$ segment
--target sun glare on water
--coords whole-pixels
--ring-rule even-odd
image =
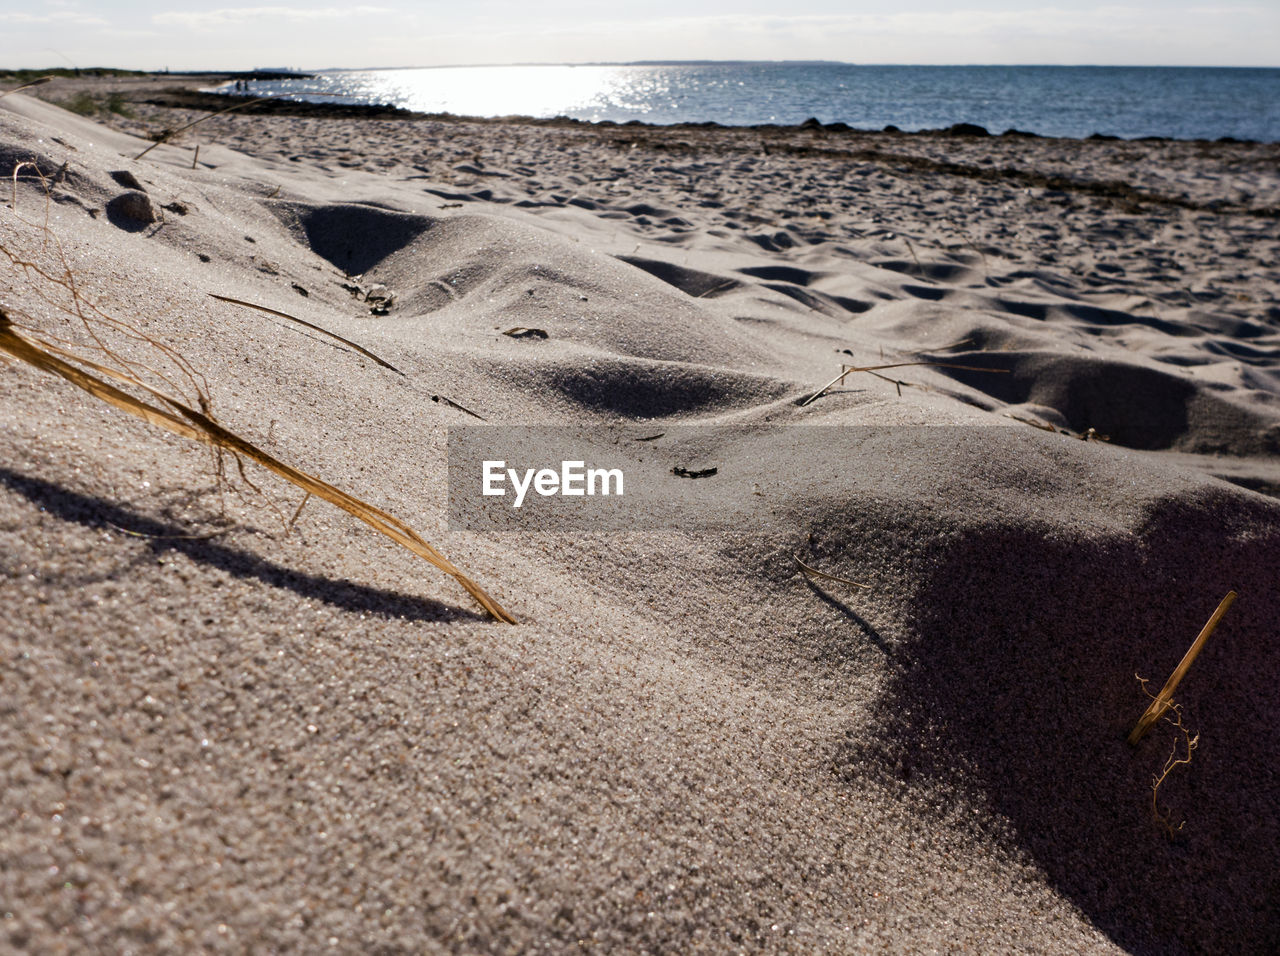
[[[606,66],[496,66],[437,69],[403,69],[333,75],[333,91],[354,94],[365,100],[391,102],[419,112],[482,116],[521,115],[544,117],[573,114],[581,115],[618,107],[645,113],[654,97],[662,94],[663,79],[658,71]]]

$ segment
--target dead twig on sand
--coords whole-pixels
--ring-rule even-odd
[[[385,512],[309,474],[284,463],[230,431],[205,414],[131,376],[90,361],[46,342],[20,334],[6,313],[0,310],[0,351],[69,382],[101,400],[133,416],[194,441],[215,446],[251,460],[315,496],[329,501],[451,576],[496,619],[510,624],[516,620],[479,586],[404,523]],[[143,401],[77,366],[83,366],[148,393],[164,405],[160,406]]]
[[[6,91],[0,92],[0,98],[26,90],[49,82],[57,77],[53,75],[46,75],[37,78],[21,86]]]
[[[808,565],[800,559],[798,555],[793,555],[793,559],[803,572],[808,575],[832,581],[862,589],[871,590],[871,586],[833,575],[820,571]]]
[[[202,117],[175,130],[164,130],[154,142],[136,156],[134,160],[139,160],[156,147],[170,141],[182,133],[212,118],[262,102],[282,98],[293,94],[287,93],[281,93],[240,102]]]
[[[1237,591],[1231,590],[1222,600],[1212,615],[1160,691],[1152,700],[1127,738],[1130,744],[1137,744],[1156,721],[1160,719],[1171,706],[1173,694],[1207,641],[1237,597]]]
[[[732,279],[728,279],[723,282],[713,286],[693,297],[698,298],[707,297],[713,293],[725,290],[733,287],[737,285],[737,280]]]
[[[355,350],[380,365],[402,376],[405,374],[392,365],[358,344],[316,325],[279,310],[242,300],[213,293],[206,293],[211,297],[220,301],[242,306],[291,321],[327,336]]]
[[[820,397],[850,374],[863,372],[873,374],[885,370],[902,367],[929,367],[995,373],[1009,373],[1008,369],[997,369],[956,364],[921,361],[917,362],[894,363],[881,365],[861,367],[841,365],[841,373],[799,405],[804,408]],[[885,376],[875,375],[899,386],[903,384]]]
[[[442,395],[432,395],[431,400],[436,403],[444,404],[482,421],[489,421],[485,417]]]
[[[915,263],[918,273],[925,278],[925,270],[920,260],[917,255],[913,245],[907,237],[900,235],[900,237],[906,245]]]

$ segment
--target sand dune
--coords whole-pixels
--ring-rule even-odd
[[[1280,190],[1274,145],[1066,141],[1026,138],[253,116],[222,116],[134,161],[148,143],[21,95],[0,99],[0,306],[24,331],[184,394],[261,448],[397,515],[473,576],[521,622],[496,624],[450,578],[318,500],[246,464],[246,476],[199,445],[148,427],[29,365],[0,362],[0,568],[4,576],[0,734],[5,819],[0,834],[1,941],[17,949],[176,948],[447,952],[855,952],[859,951],[1270,952],[1280,940],[1277,746],[1266,721],[1276,705],[1280,482]],[[733,520],[680,527],[640,514],[629,528],[485,533],[448,524],[446,429],[480,424],[641,428],[656,438],[617,451],[676,496],[707,486]],[[1198,749],[1160,788],[1160,807],[1184,827],[1172,838],[1152,816],[1151,782],[1182,735],[1167,723],[1135,748],[1123,739],[1147,704],[1134,672],[1160,685],[1227,589],[1241,596],[1176,696]],[[689,426],[733,427],[698,444],[700,483],[668,473]],[[102,324],[105,314],[180,352],[203,379],[194,382],[146,341]],[[211,292],[291,314],[377,354],[389,369],[318,330],[209,296]],[[64,284],[68,271],[111,355],[95,350]],[[151,108],[123,126],[178,125],[201,114]],[[794,430],[820,425],[835,439],[788,454]],[[852,376],[808,402],[844,365],[903,367]],[[797,558],[869,590],[802,574]]]

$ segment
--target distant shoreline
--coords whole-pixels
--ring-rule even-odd
[[[881,127],[857,126],[842,122],[823,123],[813,116],[797,123],[754,123],[728,124],[710,120],[666,123],[637,120],[593,120],[567,116],[539,117],[516,113],[500,116],[482,116],[459,113],[415,111],[389,104],[349,104],[209,92],[206,87],[238,80],[269,81],[313,77],[314,73],[284,73],[279,71],[130,73],[82,69],[77,77],[65,68],[54,73],[58,82],[35,87],[29,93],[57,104],[74,95],[110,95],[156,107],[217,112],[239,105],[238,114],[381,120],[392,119],[490,124],[519,123],[528,125],[614,128],[753,131],[779,134],[803,131],[829,135],[850,134],[864,135],[1040,138],[1066,141],[1173,142],[1240,144],[1268,144],[1280,141],[1239,137],[1120,136],[1095,132],[1084,136],[1063,136],[1016,128],[990,129],[975,123],[957,122],[944,126],[907,130],[891,123]],[[32,71],[0,72],[0,92],[29,81]],[[738,63],[782,63],[801,65],[804,61],[732,61]],[[693,66],[695,61],[679,61]]]

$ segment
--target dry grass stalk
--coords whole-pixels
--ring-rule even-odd
[[[1049,423],[1042,422],[1026,417],[1005,413],[1005,416],[1021,423],[1029,425],[1038,429],[1065,436],[1078,438],[1083,441],[1110,442],[1110,437],[1099,433],[1096,428],[1091,426],[1081,433],[1075,434],[1065,429],[1057,427]]]
[[[51,247],[62,270],[58,273],[0,243],[0,255],[7,259],[13,274],[31,278],[29,293],[74,320],[97,352],[116,366],[99,364],[60,346],[83,347],[80,343],[42,333],[55,341],[24,336],[10,315],[0,306],[0,353],[59,377],[124,412],[209,447],[214,452],[216,475],[222,483],[222,452],[231,452],[246,484],[257,491],[244,473],[242,458],[248,458],[303,489],[308,494],[327,500],[456,579],[495,619],[514,624],[515,619],[471,579],[399,519],[311,475],[282,462],[219,424],[213,417],[206,379],[177,350],[112,317],[82,291],[59,239],[48,229],[48,181],[36,170],[46,189],[46,220],[42,227],[17,216],[18,221],[42,230],[45,255]],[[178,375],[167,374],[140,362],[127,360],[108,344],[103,336],[124,338],[130,345],[146,347],[162,361],[177,368]],[[160,404],[146,402],[90,373],[87,369],[153,396]],[[183,385],[195,394],[194,400],[175,397],[184,394]],[[148,383],[147,378],[162,385],[167,392]]]
[[[1059,433],[1060,431],[1057,427],[1049,423],[1041,422],[1034,419],[1006,413],[1006,417],[1019,422],[1036,428],[1042,430],[1054,433]]]
[[[485,417],[446,397],[441,395],[432,395],[431,400],[436,403],[446,405],[482,421],[489,421]]]
[[[1207,641],[1237,597],[1237,591],[1231,590],[1221,601],[1161,690],[1154,698],[1129,735],[1127,740],[1131,744],[1136,744],[1142,739],[1156,721],[1160,719],[1171,706],[1173,694]]]
[[[182,133],[208,120],[220,115],[247,107],[254,104],[284,97],[291,94],[282,93],[240,102],[202,117],[175,130],[166,130],[161,133],[155,142],[134,157],[135,161],[142,158],[155,148],[173,139]]]
[[[1008,369],[996,369],[963,365],[959,364],[918,361],[861,367],[841,365],[841,373],[799,405],[805,407],[815,401],[850,374],[857,373],[869,373],[874,375],[879,371],[903,367],[925,367],[944,368],[960,370],[999,373],[1008,373]],[[885,376],[876,376],[900,386],[898,382]]]
[[[798,555],[793,554],[793,558],[802,571],[809,575],[862,589],[871,590],[871,586],[833,575],[820,571],[808,565],[800,559]]]
[[[966,244],[978,254],[982,263],[984,272],[984,276],[989,277],[989,272],[987,260],[985,253],[972,241],[968,235],[957,223],[952,220],[948,219],[948,223],[959,234]]]
[[[47,83],[56,78],[54,75],[45,75],[16,88],[0,92],[0,98],[26,90]]]
[[[906,245],[915,263],[917,270],[922,277],[926,274],[923,266],[917,255],[913,245],[905,235],[900,237]]]
[[[695,298],[702,298],[723,290],[733,287],[737,285],[737,280],[729,279],[723,282],[709,288],[698,294]]]
[[[506,623],[515,623],[515,619],[480,587],[405,524],[389,514],[309,474],[281,462],[251,443],[224,428],[209,416],[135,378],[73,355],[49,343],[28,338],[18,333],[8,315],[0,310],[0,350],[35,367],[63,378],[97,398],[131,415],[192,440],[221,448],[254,461],[313,495],[324,499],[359,519],[453,577],[495,618]],[[168,409],[149,404],[74,365],[73,361],[143,390],[167,405]]]
[[[353,349],[382,366],[403,376],[403,372],[373,353],[354,342],[311,323],[284,312],[254,303],[213,293],[206,293],[211,297],[217,300],[241,306],[286,319],[327,336]]]
[[[12,183],[12,193],[10,203],[10,207],[16,214],[17,210],[17,195],[18,183],[22,170],[26,169],[30,169],[34,170],[36,177],[40,178],[47,185],[44,175],[35,163],[26,161],[15,164],[11,177]]]

